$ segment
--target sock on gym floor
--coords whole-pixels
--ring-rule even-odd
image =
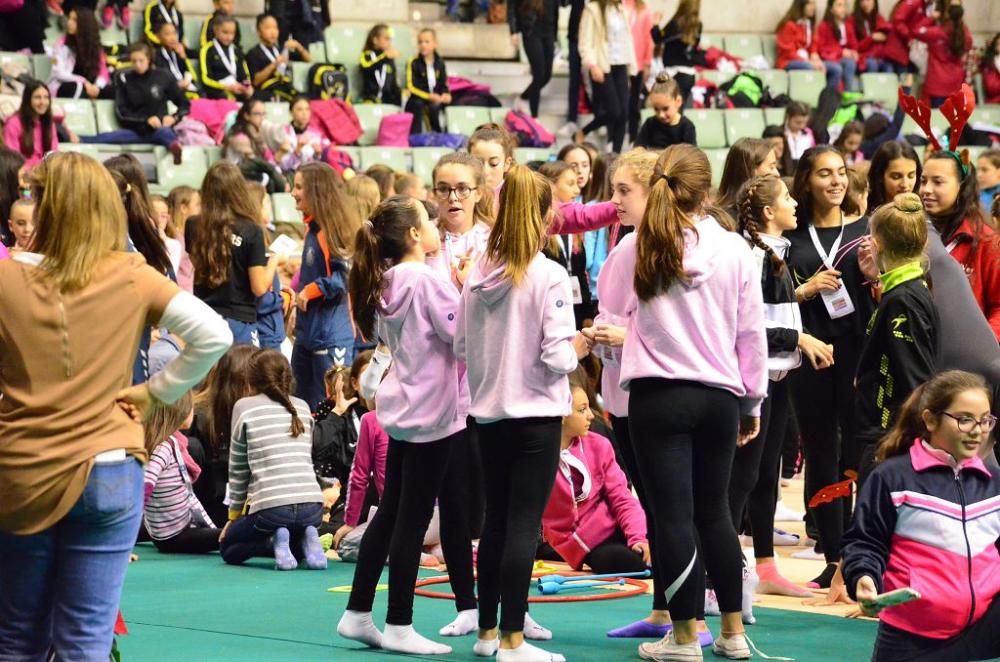
[[[552,632],[539,624],[526,611],[524,618],[523,634],[526,639],[533,640],[543,641],[552,639]]]
[[[382,648],[383,636],[374,624],[371,613],[346,610],[337,626],[337,632],[342,637],[363,643],[373,648]]]
[[[382,639],[382,649],[390,651],[418,655],[438,655],[449,654],[453,651],[451,647],[428,639],[416,632],[412,625],[394,625],[386,624]]]
[[[290,539],[290,534],[287,528],[277,528],[273,536],[273,550],[275,561],[276,570],[288,571],[296,569],[298,564],[289,547]]]
[[[765,594],[805,598],[812,597],[812,592],[805,588],[797,585],[781,575],[776,564],[773,560],[763,563],[758,562],[756,566],[757,573],[760,580],[758,587],[758,593]]]
[[[323,570],[327,569],[328,561],[319,538],[316,527],[309,526],[305,528],[302,539],[302,545],[304,553],[306,568],[314,570]]]
[[[464,636],[478,630],[478,609],[471,609],[458,612],[457,617],[450,623],[440,629],[438,633],[442,636]]]
[[[499,647],[499,639],[495,638],[490,640],[485,640],[477,638],[473,648],[475,655],[482,657],[491,657],[497,654]]]
[[[561,654],[551,653],[530,644],[525,641],[519,647],[512,649],[498,649],[497,654],[497,658],[498,662],[565,662],[565,658]]]

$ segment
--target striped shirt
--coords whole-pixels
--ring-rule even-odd
[[[151,538],[155,540],[168,540],[194,524],[201,526],[213,526],[204,508],[193,492],[179,461],[180,451],[174,438],[170,437],[155,448],[145,468],[144,477],[144,491],[146,498],[144,521]]]
[[[232,418],[232,438],[229,461],[229,511],[240,511],[248,501],[250,513],[281,506],[324,501],[312,464],[312,421],[309,407],[305,402],[295,397],[290,398],[306,431],[300,436],[292,437],[290,433],[292,417],[282,405],[262,394],[238,400],[234,407]]]

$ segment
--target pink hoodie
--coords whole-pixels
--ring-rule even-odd
[[[620,284],[609,292],[600,292],[601,306],[611,314],[628,319],[626,338],[623,348],[620,384],[627,391],[632,379],[647,377],[692,381],[727,390],[741,398],[741,414],[758,416],[767,386],[767,351],[759,268],[748,246],[741,236],[723,229],[713,217],[702,217],[693,229],[685,230],[684,267],[690,280],[689,284],[676,284],[646,303],[639,300],[632,287],[636,263],[636,232],[626,236],[610,254],[601,274],[608,274],[606,281]]]
[[[346,493],[346,501],[344,523],[351,526],[358,526],[370,478],[374,480],[376,491],[380,498],[383,492],[385,480],[386,460],[389,441],[389,437],[379,425],[375,412],[367,412],[361,416],[359,435]]]
[[[389,269],[384,275],[384,286],[380,308],[378,336],[390,348],[393,363],[376,396],[378,422],[393,439],[414,442],[427,442],[442,439],[466,428],[465,414],[468,395],[463,387],[459,363],[452,349],[459,306],[459,294],[449,281],[424,263],[404,262]]]
[[[469,413],[482,423],[514,418],[567,416],[571,410],[571,398],[567,375],[577,367],[577,357],[571,341],[576,333],[569,276],[564,267],[537,253],[518,287],[503,276],[504,264],[491,265],[481,260],[472,268],[462,294],[455,337],[455,352],[466,364],[472,402]]]
[[[609,440],[593,431],[576,438],[568,449],[561,451],[560,461],[553,488],[542,518],[543,535],[548,543],[576,570],[581,569],[585,558],[592,550],[606,541],[619,529],[623,532],[628,546],[647,542],[647,528],[644,510],[628,488],[626,476],[615,460],[614,450]],[[574,496],[571,469],[585,469],[583,492],[578,502]]]

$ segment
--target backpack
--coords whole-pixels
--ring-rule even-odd
[[[505,128],[517,141],[520,147],[550,147],[555,141],[553,134],[546,129],[535,119],[526,113],[514,110],[510,110],[505,117]]]
[[[310,124],[337,145],[350,145],[355,143],[363,133],[358,117],[352,106],[338,98],[309,101],[313,116]]]
[[[337,149],[331,145],[326,151],[324,157],[324,161],[342,175],[348,170],[354,170],[354,164],[351,155],[346,152]]]
[[[761,107],[767,88],[758,76],[749,72],[742,72],[729,81],[719,87],[726,92],[734,107],[739,108],[746,108]]]
[[[411,113],[401,112],[383,116],[380,122],[376,145],[386,147],[410,147],[409,138],[413,120],[413,116]]]
[[[308,98],[316,100],[327,100],[335,98],[345,101],[349,101],[349,79],[346,67],[342,64],[318,63],[311,66],[308,72]]]
[[[414,134],[409,136],[409,146],[414,147],[443,147],[458,150],[462,149],[466,143],[466,137],[464,134],[446,133],[437,133],[431,132],[429,133]]]

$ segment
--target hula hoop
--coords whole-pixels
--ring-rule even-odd
[[[529,603],[585,602],[611,600],[637,596],[646,594],[649,586],[642,580],[626,578],[625,583],[635,588],[622,591],[609,591],[596,595],[570,595],[562,596],[556,595],[552,596],[530,595],[528,599]],[[421,579],[416,582],[414,594],[427,598],[455,600],[454,594],[427,590],[421,587],[445,583],[449,581],[449,575]]]

